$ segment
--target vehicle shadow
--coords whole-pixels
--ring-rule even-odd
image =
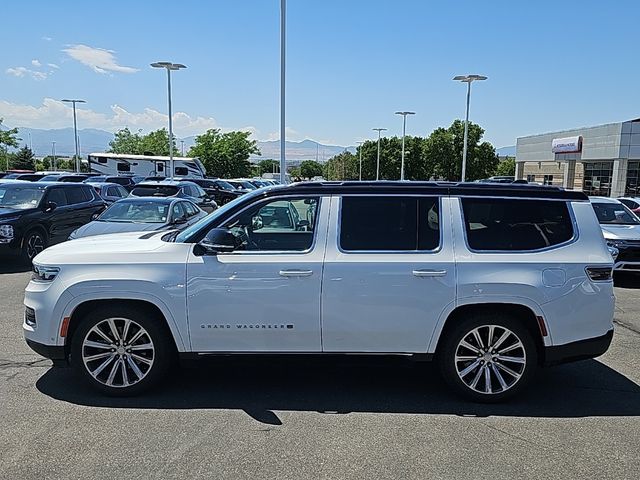
[[[508,403],[488,405],[467,402],[451,394],[438,375],[434,365],[414,362],[403,358],[339,357],[328,358],[288,356],[284,357],[226,357],[199,363],[197,368],[183,368],[156,390],[138,397],[105,397],[82,385],[68,368],[48,370],[36,383],[38,390],[52,398],[84,406],[148,409],[240,409],[258,421],[267,424],[278,425],[282,423],[274,411],[310,411],[330,414],[363,413],[449,414],[464,416],[584,417],[597,416],[640,416],[640,386],[597,360],[589,360],[540,371],[531,388],[521,396]]]
[[[633,289],[636,288],[640,288],[640,273],[634,273],[620,272],[614,274],[614,287],[627,288]]]
[[[22,273],[30,271],[32,267],[30,263],[18,258],[12,257],[8,257],[0,256],[0,274]]]

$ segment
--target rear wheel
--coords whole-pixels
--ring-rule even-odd
[[[514,396],[525,388],[531,380],[537,367],[537,353],[534,341],[528,329],[513,317],[502,314],[480,314],[461,321],[448,333],[438,353],[439,366],[445,380],[455,391],[469,399],[480,402],[498,402]]]
[[[25,261],[31,262],[35,256],[43,251],[47,246],[47,238],[43,231],[39,229],[34,229],[26,233],[24,237],[22,251],[22,256]]]
[[[72,338],[71,363],[82,379],[92,387],[110,395],[121,396],[137,394],[155,386],[172,366],[175,352],[173,346],[160,322],[164,321],[140,308],[110,307],[91,312],[85,317]]]

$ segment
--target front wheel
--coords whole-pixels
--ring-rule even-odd
[[[524,389],[532,379],[537,366],[537,353],[535,343],[529,330],[515,318],[500,314],[480,314],[462,321],[448,333],[438,354],[438,359],[441,372],[447,384],[457,392],[470,400],[488,403],[501,401],[514,396]]]
[[[44,250],[47,245],[47,239],[45,234],[40,229],[35,229],[28,232],[27,233],[24,238],[22,250],[22,256],[25,261],[32,262],[33,258]]]
[[[107,394],[117,396],[134,395],[155,386],[165,375],[172,363],[174,350],[165,330],[160,324],[162,320],[142,309],[117,307],[109,307],[91,312],[85,317],[72,338],[71,355],[71,364],[89,386]]]

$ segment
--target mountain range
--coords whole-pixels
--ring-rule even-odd
[[[72,156],[75,151],[73,128],[53,129],[41,129],[18,127],[18,136],[21,146],[26,145],[31,147],[37,157],[43,157],[52,154],[55,141],[55,154],[61,156]],[[287,160],[293,162],[308,159],[317,159],[322,162],[345,150],[354,152],[356,148],[332,145],[325,145],[308,139],[298,142],[286,141]],[[83,156],[93,152],[103,152],[107,150],[110,142],[114,137],[113,133],[98,129],[80,129],[78,132],[80,152]],[[252,161],[258,161],[262,159],[279,159],[280,145],[279,140],[273,141],[258,141],[257,145],[263,155],[250,157]],[[195,135],[177,140],[178,154],[181,154],[182,144],[183,140],[185,153],[195,142]],[[1,128],[6,129],[3,125]]]
[[[54,141],[56,155],[63,156],[70,156],[74,154],[75,148],[73,137],[73,128],[53,129],[41,129],[18,127],[18,134],[21,145],[27,145],[31,147],[37,157],[43,157],[52,154]],[[316,160],[323,162],[346,150],[355,153],[355,147],[351,146],[325,145],[309,139],[297,142],[287,141],[286,146],[287,161],[297,162],[308,159]],[[80,154],[84,155],[94,152],[103,152],[107,150],[110,142],[113,138],[113,133],[104,130],[88,128],[78,130]],[[278,139],[271,141],[258,141],[257,144],[262,156],[253,155],[251,161],[258,161],[262,159],[279,159],[280,151],[280,144]],[[177,140],[178,154],[180,154],[183,140],[185,152],[195,143],[195,135]],[[496,152],[500,157],[515,156],[515,146],[497,148]],[[7,129],[3,124],[0,128]]]

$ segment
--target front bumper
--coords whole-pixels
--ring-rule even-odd
[[[42,356],[49,359],[53,360],[54,365],[58,366],[67,365],[66,351],[64,345],[60,346],[54,345],[46,345],[32,340],[26,339],[26,343],[33,351]]]
[[[597,357],[605,353],[608,349],[612,341],[614,330],[612,329],[605,334],[601,336],[569,343],[562,345],[545,347],[544,352],[544,358],[543,362],[544,366],[549,366]]]

